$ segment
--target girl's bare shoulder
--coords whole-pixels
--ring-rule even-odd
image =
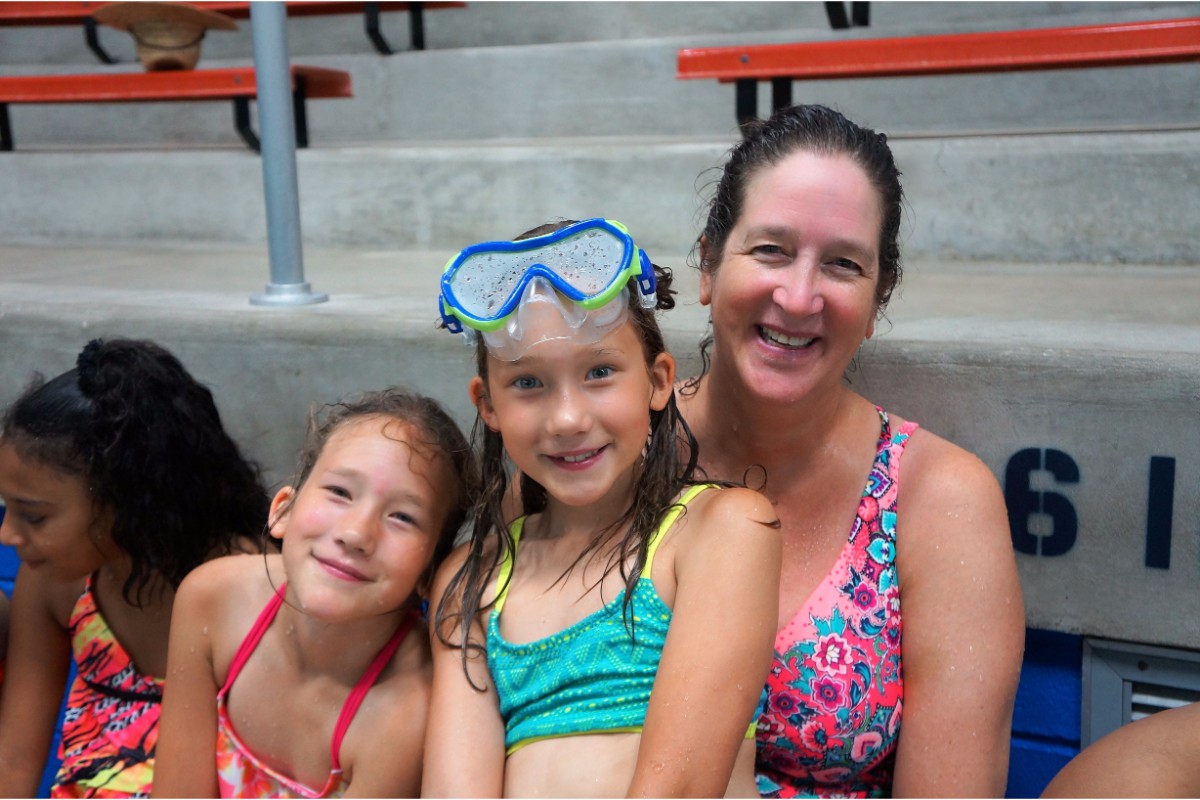
[[[260,554],[240,553],[212,559],[198,566],[189,573],[181,585],[180,592],[207,602],[228,602],[239,603],[257,596],[269,597],[273,590],[272,583],[281,584],[283,572],[281,556],[274,554]]]

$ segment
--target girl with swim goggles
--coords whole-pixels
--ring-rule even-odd
[[[755,491],[696,481],[695,443],[675,408],[673,361],[653,313],[673,307],[670,272],[654,266],[620,223],[597,219],[535,229],[514,242],[485,242],[466,248],[449,262],[442,277],[439,305],[445,327],[474,339],[478,372],[468,388],[478,412],[475,435],[484,482],[469,536],[439,571],[434,588],[434,680],[422,791],[429,796],[544,796],[755,796],[753,735],[756,707],[772,655],[779,556],[778,522],[768,502]],[[510,466],[519,476],[519,493],[510,484]]]

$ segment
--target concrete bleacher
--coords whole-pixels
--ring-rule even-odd
[[[433,328],[436,277],[446,259],[467,242],[510,236],[550,218],[606,215],[624,221],[657,262],[677,268],[683,303],[663,321],[686,374],[707,316],[695,301],[696,274],[687,265],[706,186],[736,134],[731,86],[674,79],[675,52],[686,46],[1025,28],[1200,15],[1200,2],[872,3],[870,28],[831,31],[820,3],[492,3],[428,13],[425,50],[381,57],[369,49],[357,15],[288,20],[292,56],[353,73],[355,99],[316,103],[308,111],[314,146],[298,154],[306,277],[330,302],[291,310],[250,306],[268,274],[260,161],[237,140],[224,105],[21,107],[11,111],[22,149],[0,158],[0,403],[12,399],[35,369],[55,375],[92,335],[147,336],[163,342],[212,387],[230,427],[276,482],[285,478],[302,435],[307,404],[357,389],[406,382],[442,399],[466,426],[473,416],[464,391],[472,366],[461,343]],[[1010,491],[1010,511],[1037,546],[1018,555],[1032,641],[1015,724],[1012,796],[1034,794],[1079,743],[1078,708],[1053,693],[1077,694],[1080,635],[1200,650],[1200,571],[1200,461],[1196,446],[1200,356],[1200,64],[1064,72],[804,83],[796,100],[828,103],[889,134],[905,177],[905,279],[876,338],[866,345],[850,380],[869,397],[978,453]],[[17,74],[135,69],[96,63],[77,29],[0,29],[0,73]],[[1149,464],[1152,457],[1173,459],[1175,480],[1169,568],[1147,565],[1147,533]],[[211,32],[204,43],[203,67],[250,63],[249,22],[237,33]],[[1012,475],[1014,456],[1028,450],[1065,452],[1079,468],[1074,482],[1042,470]],[[1052,492],[1070,500],[1075,522],[1040,512],[1036,499]],[[120,31],[100,31],[108,51],[132,60],[133,44]],[[384,14],[384,29],[404,30],[404,16]],[[1063,555],[1038,555],[1069,536]]]

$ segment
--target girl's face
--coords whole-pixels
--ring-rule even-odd
[[[398,611],[412,598],[429,566],[450,507],[451,492],[449,466],[426,445],[421,443],[407,423],[383,415],[350,420],[333,431],[299,492],[287,486],[274,497],[271,510],[271,534],[282,540],[289,601],[311,616],[328,621],[350,621]]]
[[[578,507],[608,500],[623,506],[632,490],[632,480],[648,438],[650,410],[663,410],[669,399],[674,379],[674,359],[661,352],[648,367],[639,335],[630,320],[598,342],[583,344],[566,337],[532,345],[518,361],[502,361],[488,356],[488,382],[476,376],[470,384],[470,395],[486,425],[500,433],[506,450],[516,467],[545,488],[551,500]],[[533,340],[556,333],[552,327],[565,325],[555,312],[538,321],[551,330],[526,334]]]
[[[775,402],[793,402],[820,388],[836,388],[861,343],[873,334],[877,308],[875,293],[879,277],[878,246],[883,217],[878,194],[861,168],[848,157],[797,151],[774,166],[763,168],[747,182],[743,212],[728,236],[723,253],[701,255],[720,258],[717,270],[701,273],[701,303],[711,306],[714,335],[713,374],[733,375],[742,390]]]
[[[79,580],[93,573],[115,554],[110,532],[114,517],[110,510],[97,508],[82,477],[63,472],[35,459],[23,459],[9,443],[0,442],[0,496],[4,499],[6,510],[0,530],[0,543],[14,547],[26,568],[43,571],[62,581]]]

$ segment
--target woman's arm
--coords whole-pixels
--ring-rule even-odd
[[[49,751],[72,657],[69,633],[56,611],[56,599],[61,601],[65,593],[78,593],[79,585],[54,583],[40,572],[21,566],[16,580],[12,604],[11,631],[0,715],[0,784],[5,795],[15,797],[34,797],[38,789]]]
[[[671,623],[649,706],[629,796],[672,797],[722,797],[726,793],[737,753],[751,722],[772,660],[780,574],[780,538],[776,517],[769,502],[756,492],[744,489],[726,489],[698,495],[679,524],[674,563],[676,587]]]
[[[1200,702],[1160,712],[1117,729],[1087,747],[1066,765],[1044,790],[1042,797],[1200,797],[1200,703]]]
[[[897,567],[901,596],[904,703],[893,788],[894,796],[1002,796],[1006,786],[1012,713],[1024,647],[1024,610],[1002,494],[992,473],[975,456],[927,432],[917,431],[906,452],[897,526]]]
[[[218,797],[215,748],[217,725],[216,699],[218,688],[214,669],[212,640],[218,625],[217,610],[225,582],[221,580],[221,560],[199,566],[182,582],[175,597],[168,652],[168,670],[161,715],[152,795],[156,797]]]
[[[431,624],[431,645],[434,669],[429,717],[426,733],[421,795],[436,797],[501,797],[504,791],[505,729],[484,652],[473,652],[468,655],[465,675],[460,648],[443,643]],[[443,602],[453,609],[458,606],[454,597],[446,597],[447,584],[464,561],[465,549],[460,547],[440,569],[432,593],[431,618]],[[483,644],[486,636],[478,618],[471,622],[471,640]],[[461,629],[456,623],[447,638],[452,642],[460,641]]]

